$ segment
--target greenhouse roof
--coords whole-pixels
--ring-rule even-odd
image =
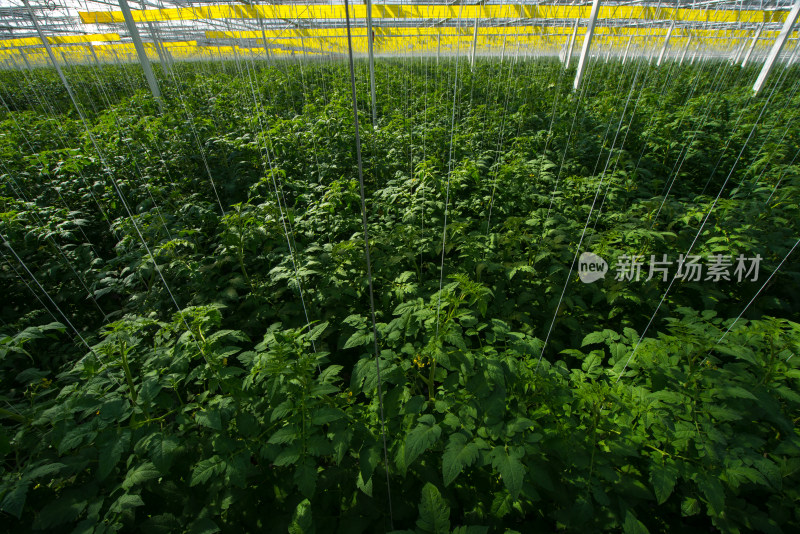
[[[191,57],[235,52],[341,54],[346,50],[345,2],[243,2],[156,0],[129,3],[131,20],[149,55],[155,58],[167,53],[175,57]],[[509,45],[527,54],[564,54],[573,42],[585,34],[593,2],[529,1],[510,3],[495,1],[465,3],[437,1],[421,3],[382,1],[372,3],[371,14],[376,54],[419,53],[451,53],[474,48],[480,54],[500,53]],[[751,1],[681,1],[671,2],[600,1],[594,30],[596,50],[621,52],[630,48],[637,53],[653,53],[669,41],[672,54],[681,54],[684,49],[707,55],[734,54],[749,44],[756,44],[755,56],[765,55],[778,35],[795,2],[791,0]],[[0,59],[42,60],[45,52],[33,18],[39,23],[40,31],[65,59],[109,58],[112,52],[115,60],[133,59],[133,32],[122,11],[125,1],[71,0],[27,0],[0,0]],[[365,3],[349,5],[355,52],[365,54],[368,21]],[[797,38],[796,30],[788,36],[785,57],[792,55]]]

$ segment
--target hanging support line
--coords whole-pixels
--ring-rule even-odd
[[[377,130],[378,128],[376,112],[376,94],[375,83],[374,60],[374,52],[373,48],[374,42],[374,34],[372,24],[372,16],[371,12],[372,8],[372,4],[371,0],[366,0],[366,15],[368,39],[368,56],[370,80],[371,104],[371,108],[373,129]]]
[[[706,213],[696,234],[685,255],[685,258],[689,256],[694,247],[723,192],[735,169],[743,153],[754,133],[763,114],[771,100],[777,88],[782,82],[782,76],[772,88],[772,89],[758,116],[733,165],[714,200]],[[644,329],[640,335],[637,342],[614,383],[619,382],[636,354],[639,347],[671,289],[677,277],[677,273],[672,278],[666,290]]]
[[[764,283],[746,305],[735,319],[729,326],[720,338],[714,345],[718,345],[727,335],[749,307],[761,293],[791,254],[800,243],[800,239],[798,239]],[[700,363],[701,365],[707,360],[710,354],[710,351]]]
[[[443,285],[444,262],[446,250],[446,237],[448,213],[449,200],[450,180],[453,169],[453,142],[457,101],[458,91],[459,57],[460,47],[456,48],[454,81],[453,90],[453,104],[451,118],[451,122],[450,143],[448,157],[448,169],[446,185],[446,193],[443,218],[442,249],[440,267],[439,289],[437,295],[435,340],[438,339],[439,335],[441,308],[441,297]],[[459,10],[458,20],[462,18],[463,3]]]
[[[39,26],[36,17],[27,0],[23,0],[36,27],[47,49],[50,61],[56,70],[66,90],[90,140],[99,157],[100,162],[124,208],[148,256],[153,263],[154,268],[163,284],[186,328],[195,343],[198,343],[193,331],[189,326],[184,313],[178,304],[150,248],[145,241],[131,209],[120,188],[106,160],[97,143],[95,137],[89,127],[85,116],[79,105],[74,93],[58,64]],[[76,330],[76,333],[93,354],[94,352]],[[206,355],[202,354],[204,360],[209,363]],[[224,381],[220,377],[220,382]]]
[[[359,130],[358,112],[351,30],[349,15],[349,1],[345,0],[345,8],[349,64],[353,107],[355,134],[357,162],[360,191],[362,220],[365,248],[365,256],[368,280],[370,307],[372,321],[373,339],[376,363],[376,372],[381,433],[383,448],[388,500],[390,527],[394,531],[392,503],[389,474],[388,450],[386,440],[385,421],[382,394],[380,359],[377,341],[377,333],[372,274],[365,197],[360,135]]]

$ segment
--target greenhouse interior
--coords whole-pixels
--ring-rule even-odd
[[[550,533],[800,533],[800,350],[800,19],[800,0],[380,1],[0,0],[0,532],[97,533]]]

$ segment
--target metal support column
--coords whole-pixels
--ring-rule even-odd
[[[593,0],[590,16],[582,48],[576,75],[573,86],[574,90],[578,89],[587,60],[594,29],[595,27],[599,9],[600,0]]]
[[[470,66],[471,70],[474,70],[475,57],[476,53],[477,42],[479,22],[480,18],[477,17],[475,18],[472,45],[471,49],[470,62]]]
[[[664,42],[657,61],[656,66],[660,66],[663,60],[666,51],[669,45],[670,39],[675,27],[675,21],[673,21],[668,31]]]
[[[747,64],[754,50],[758,40],[762,32],[764,27],[764,22],[759,27],[754,36],[752,42],[748,51],[744,58],[744,59],[741,65],[743,69]]]
[[[731,65],[737,64],[741,58],[747,45],[747,41],[743,40],[737,48],[733,57],[731,60]]]
[[[565,69],[568,69],[571,62],[571,58],[573,53],[574,45],[576,39],[577,31],[580,19],[576,18],[573,28],[573,31],[570,38],[567,54],[565,58],[564,65]]]
[[[800,9],[800,0],[797,1],[785,21],[783,27],[767,57],[766,61],[753,87],[754,94],[758,94],[762,88],[766,79],[770,73],[778,56],[779,56],[784,46],[793,26],[797,20]]]
[[[693,39],[693,35],[690,35],[685,46],[680,59],[679,63],[682,65],[686,57],[688,51]]]
[[[160,109],[163,113],[163,108],[161,100],[161,93],[145,51],[141,38],[132,16],[127,0],[118,0],[127,27],[134,44],[141,65],[151,91]]]

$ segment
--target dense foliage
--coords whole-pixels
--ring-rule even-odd
[[[656,67],[643,62],[593,62],[581,91],[570,92],[572,73],[551,60],[478,63],[429,60],[378,63],[378,129],[370,124],[368,78],[359,63],[358,88],[388,464],[384,458],[348,74],[346,63],[255,64],[248,62],[179,65],[158,75],[165,95],[161,113],[135,65],[67,68],[81,114],[52,70],[4,72],[0,86],[0,233],[2,237],[0,355],[2,374],[0,507],[7,531],[90,532],[371,532],[413,530],[426,533],[587,531],[662,532],[792,532],[800,530],[800,436],[798,429],[800,362],[800,273],[790,257],[736,323],[732,323],[796,242],[800,222],[796,69],[779,72],[761,97],[749,96],[754,71],[714,62]],[[758,281],[665,281],[660,278],[581,283],[572,265],[579,245],[615,265],[623,255],[762,257]]]

